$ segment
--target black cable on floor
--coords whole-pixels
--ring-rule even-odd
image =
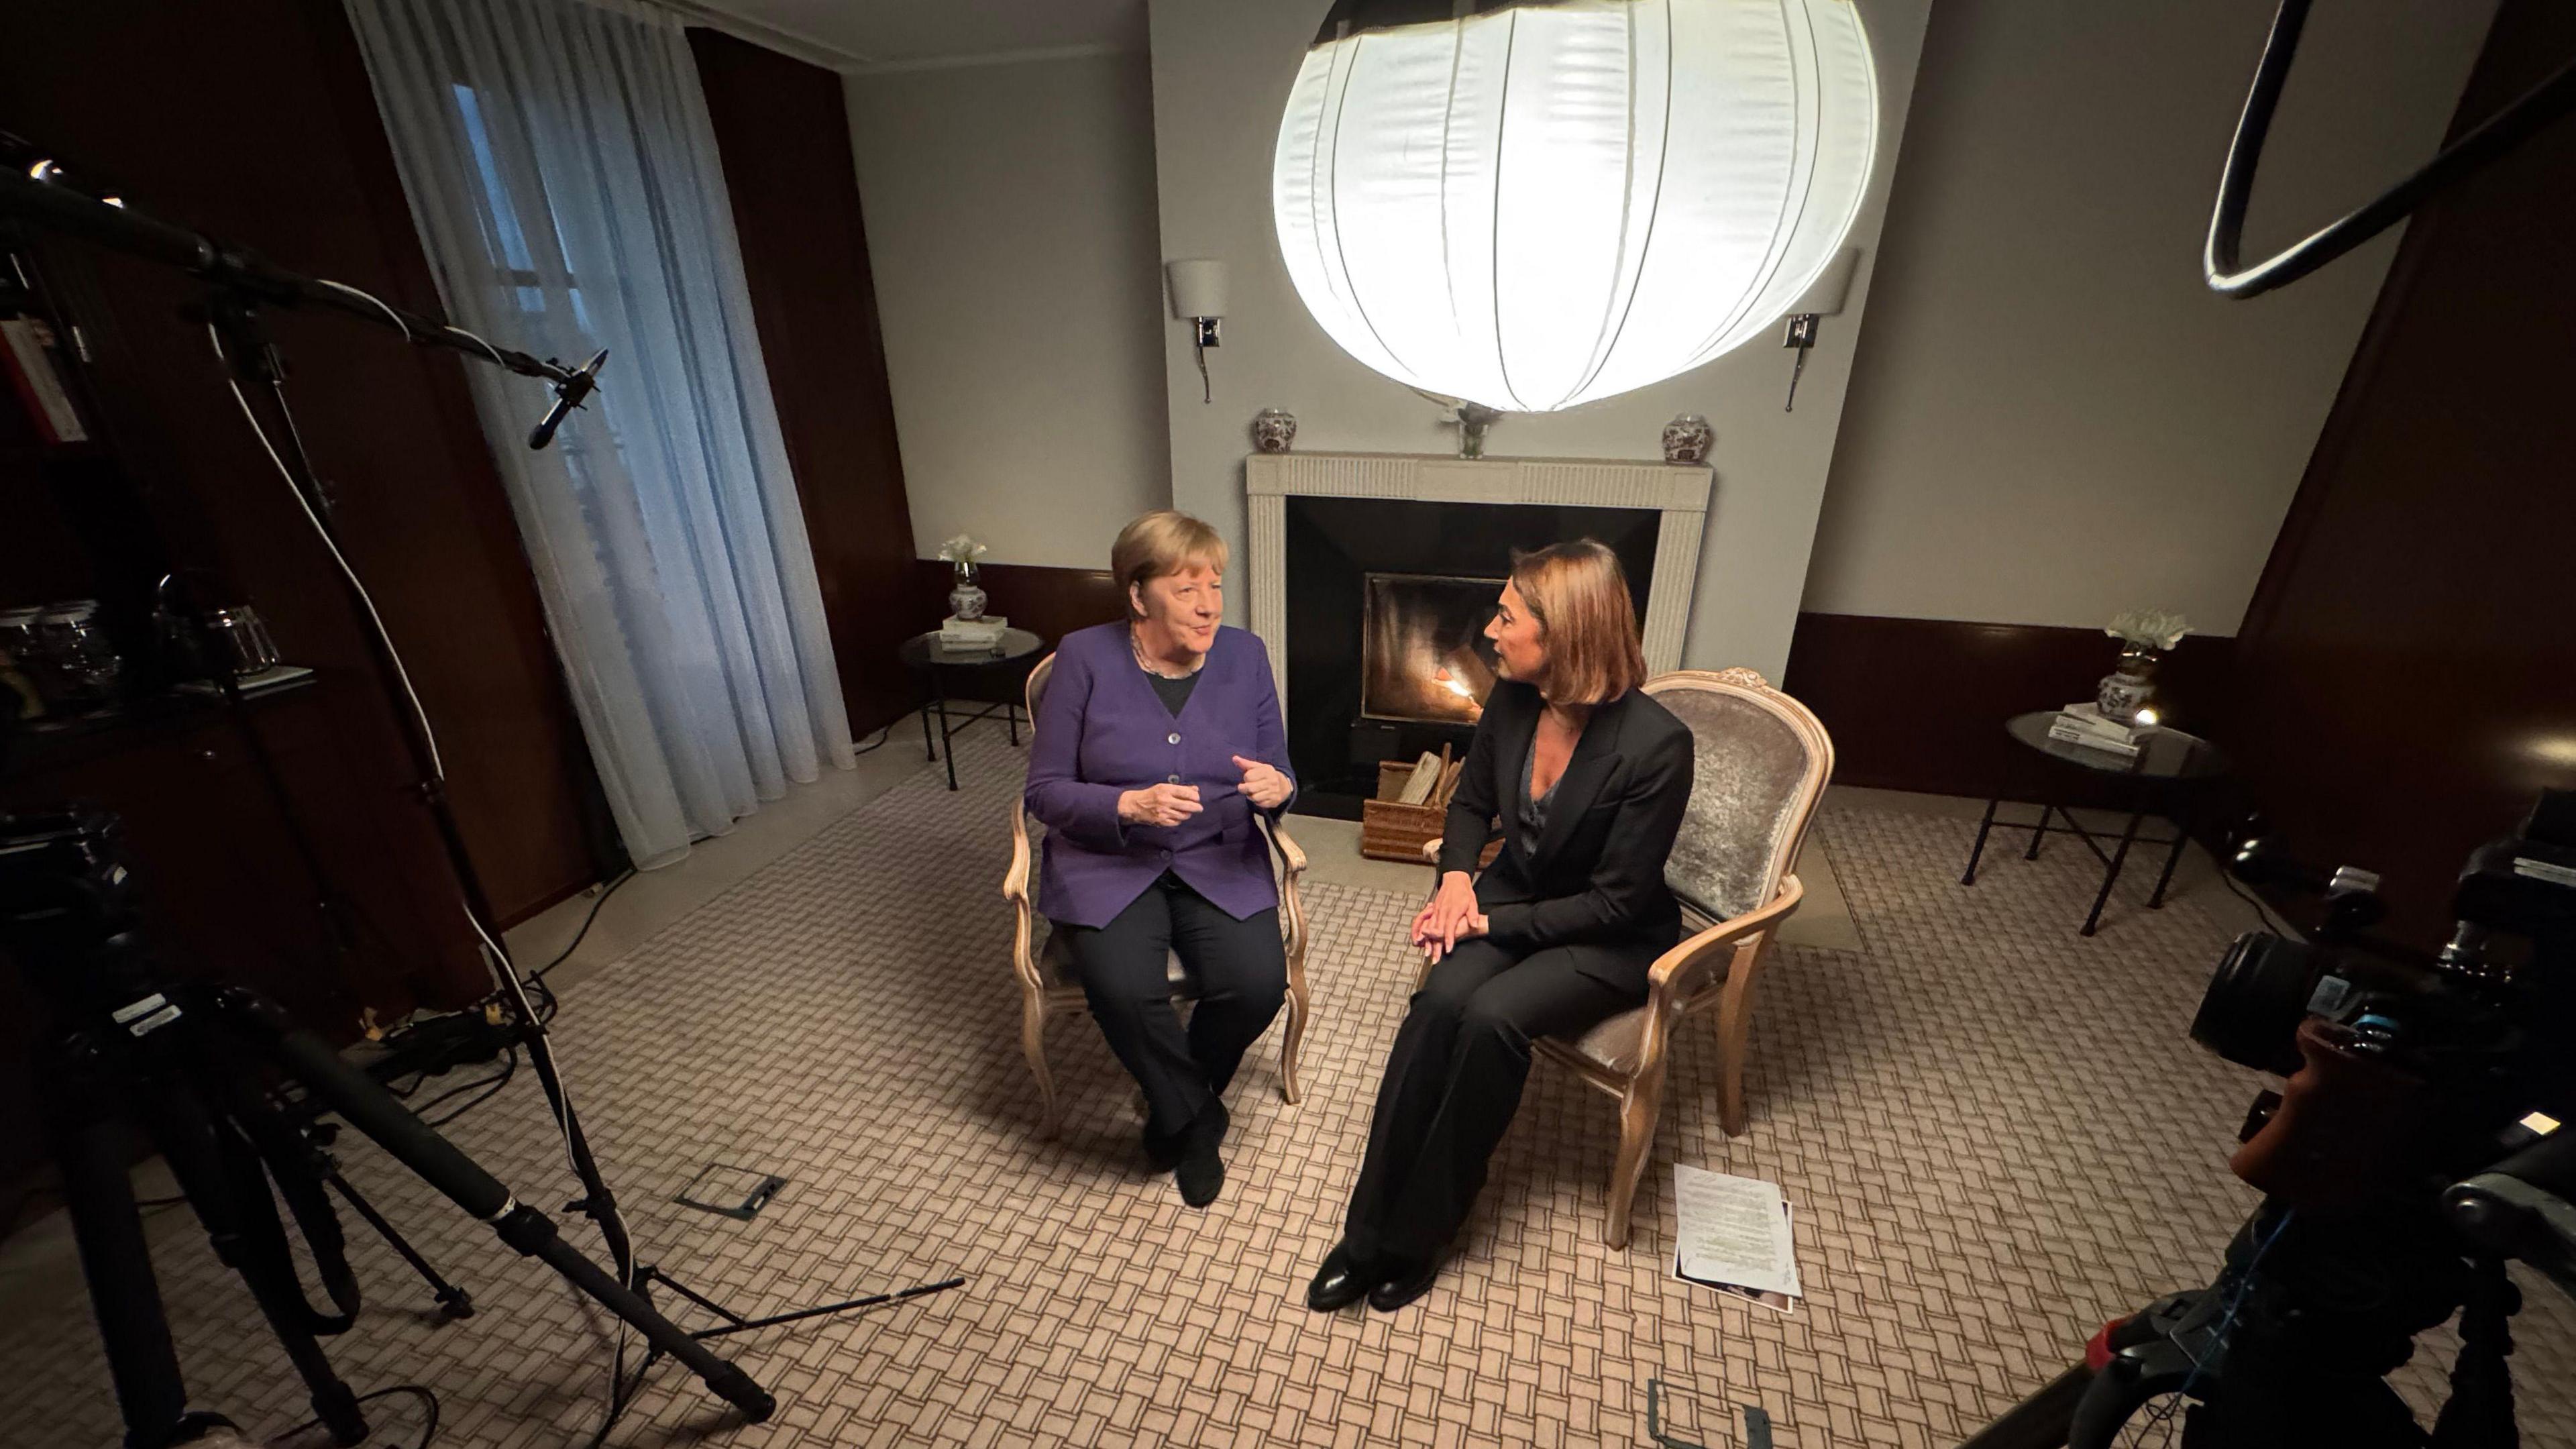
[[[424,1117],[424,1125],[433,1128],[443,1127],[498,1094],[515,1074],[519,1060],[518,1048],[514,1047],[507,1050],[500,1071],[451,1088],[423,1104],[417,1111]],[[479,1088],[485,1089],[479,1095],[441,1116],[430,1118],[424,1114],[447,1100]]]
[[[571,941],[549,963],[530,974],[530,981],[541,983],[546,974],[560,965],[578,948],[609,898],[626,883],[635,878],[636,871],[630,866],[611,882],[594,901],[581,926]]]
[[[854,756],[869,753],[884,746],[890,737],[892,724],[880,729],[874,742],[854,748]]]
[[[362,1404],[399,1394],[409,1394],[424,1404],[424,1424],[420,1438],[410,1449],[425,1449],[434,1439],[440,1422],[439,1403],[435,1394],[427,1387],[417,1384],[403,1384],[358,1395],[354,1402]],[[270,1442],[288,1442],[321,1423],[317,1417],[287,1431]]]
[[[2259,929],[2274,930],[2272,914],[2260,900],[2249,893],[2222,864],[2216,873],[2230,892],[2255,910]]]

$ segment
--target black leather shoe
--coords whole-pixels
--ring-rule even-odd
[[[1345,1243],[1338,1243],[1327,1255],[1319,1270],[1310,1283],[1307,1298],[1310,1309],[1320,1313],[1334,1312],[1360,1302],[1379,1281],[1379,1276],[1358,1261]]]
[[[1381,1282],[1367,1293],[1370,1308],[1383,1313],[1394,1313],[1426,1294],[1436,1281],[1441,1264],[1440,1257],[1435,1255],[1416,1265],[1404,1266],[1394,1270],[1398,1275]]]

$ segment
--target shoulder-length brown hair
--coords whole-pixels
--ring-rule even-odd
[[[1547,652],[1543,677],[1532,682],[1550,702],[1567,705],[1607,703],[1642,683],[1647,676],[1636,615],[1624,572],[1614,552],[1594,539],[1585,538],[1515,555],[1510,579],[1531,616],[1539,623]]]

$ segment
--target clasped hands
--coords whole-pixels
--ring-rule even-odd
[[[1165,827],[1176,826],[1205,809],[1197,786],[1167,783],[1121,793],[1116,808],[1120,819],[1131,824]],[[1269,764],[1235,755],[1232,762],[1243,771],[1241,792],[1256,807],[1267,810],[1282,807],[1294,791],[1288,776]]]
[[[1487,935],[1490,928],[1487,916],[1479,909],[1470,875],[1462,871],[1445,872],[1434,895],[1414,920],[1411,930],[1411,944],[1425,951],[1428,960],[1438,962],[1461,941]]]

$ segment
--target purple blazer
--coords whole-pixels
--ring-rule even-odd
[[[1168,869],[1232,917],[1242,920],[1279,904],[1267,839],[1255,822],[1233,755],[1265,761],[1291,777],[1281,712],[1265,645],[1249,631],[1220,626],[1198,683],[1177,718],[1169,711],[1136,661],[1124,622],[1082,629],[1063,637],[1036,716],[1024,799],[1028,812],[1048,827],[1038,898],[1038,911],[1059,924],[1105,927]],[[1117,815],[1117,798],[1126,791],[1168,782],[1199,786],[1204,811],[1173,828],[1126,824]]]

